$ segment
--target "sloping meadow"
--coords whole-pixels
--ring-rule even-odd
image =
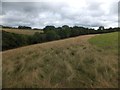
[[[118,36],[116,35],[119,33],[109,33],[111,34],[95,35],[86,35],[73,38],[56,41],[49,42],[47,43],[39,44],[23,47],[16,49],[5,51],[3,53],[3,88],[55,88],[61,88],[65,87],[74,88],[107,88],[118,87],[118,47],[116,46]],[[104,44],[107,42],[109,44]]]

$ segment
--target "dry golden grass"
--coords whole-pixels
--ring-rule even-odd
[[[117,83],[118,77],[117,73],[118,73],[118,67],[117,59],[118,61],[117,51],[115,52],[110,52],[106,50],[99,48],[88,43],[88,39],[94,36],[95,35],[86,35],[84,36],[79,36],[79,37],[62,40],[49,42],[47,43],[32,45],[15,49],[10,50],[2,52],[3,58],[3,88],[44,88],[58,88],[62,87],[67,88],[67,87],[72,88],[76,87],[85,88],[95,88],[93,87],[102,88],[113,88],[118,87]]]
[[[44,31],[40,30],[33,30],[21,29],[8,29],[2,28],[2,30],[5,30],[3,31],[14,33],[19,34],[32,35],[36,32],[38,32],[42,33]]]

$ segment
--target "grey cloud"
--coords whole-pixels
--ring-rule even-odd
[[[110,5],[109,13],[113,15],[118,15],[118,4],[119,6],[118,2],[115,2]]]
[[[3,24],[12,26],[25,25],[33,27],[38,27],[42,28],[46,26],[46,25],[50,25],[61,26],[65,24],[72,26],[76,25],[90,27],[98,27],[102,25],[107,26],[109,26],[106,24],[110,24],[113,20],[113,22],[115,21],[113,15],[115,16],[116,14],[115,7],[113,7],[117,4],[115,2],[114,6],[111,6],[110,9],[111,10],[109,14],[110,15],[106,15],[104,11],[102,10],[101,5],[103,4],[96,2],[91,2],[89,1],[86,8],[78,8],[78,10],[75,8],[70,7],[67,3],[63,2],[3,2],[2,5],[2,14],[3,18],[2,19],[4,23]],[[104,22],[106,20],[110,23],[104,23]],[[112,19],[108,19],[111,17],[112,15]]]

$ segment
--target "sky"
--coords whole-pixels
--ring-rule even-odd
[[[118,4],[119,0],[4,0],[4,1],[2,0],[0,7],[2,6],[2,11],[0,13],[0,24],[10,26],[20,26],[18,25],[30,26],[34,28],[43,28],[48,25],[53,25],[57,27],[65,25],[74,26],[80,26],[96,28],[100,26],[109,27],[118,27]]]

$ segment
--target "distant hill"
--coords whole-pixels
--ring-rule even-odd
[[[7,28],[2,28],[2,30],[5,30],[3,31],[14,33],[19,34],[32,35],[36,33],[37,32],[43,33],[43,30],[39,30],[37,29],[38,30],[33,29],[35,30],[29,29],[19,29],[15,28],[17,29],[13,28],[12,29],[10,28],[11,29]]]

